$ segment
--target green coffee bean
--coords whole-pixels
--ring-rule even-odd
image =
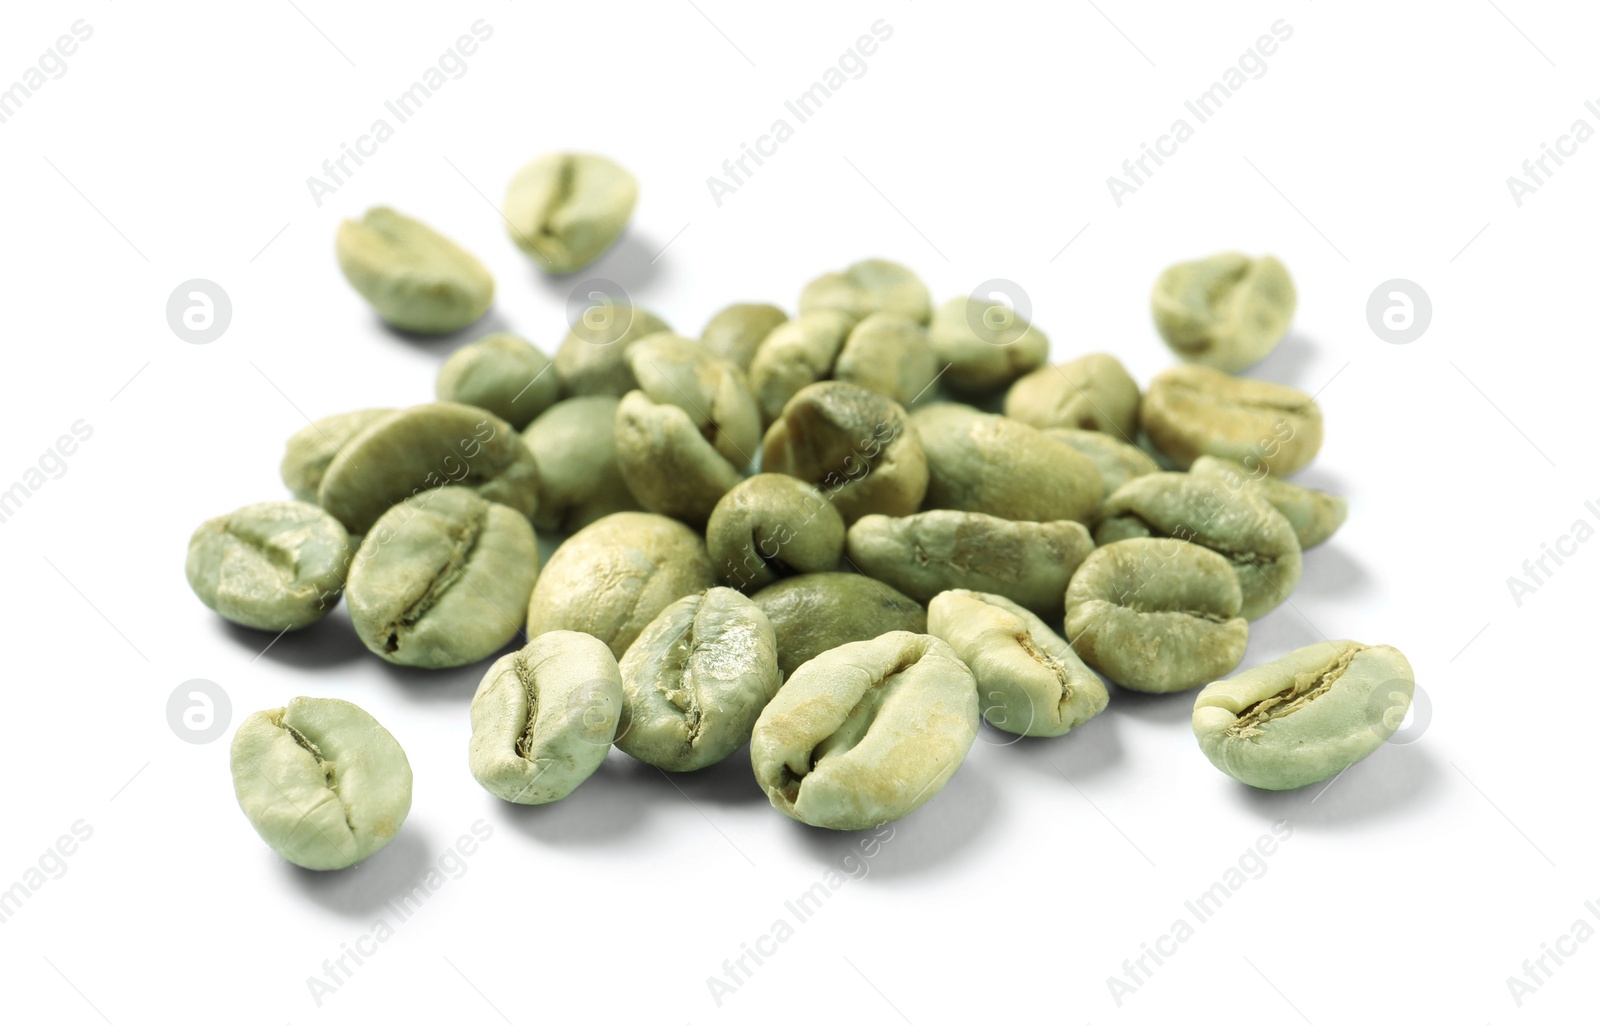
[[[838,511],[819,490],[796,478],[776,473],[760,473],[739,483],[718,501],[708,521],[706,534],[709,553],[720,582],[749,594],[791,574],[832,571],[838,567],[845,540],[845,525]]]
[[[1033,522],[1007,520],[981,513],[937,509],[905,517],[864,516],[848,529],[846,548],[849,562],[862,573],[895,588],[917,601],[926,603],[943,591],[960,588],[1004,594],[1042,616],[1058,617],[1070,577],[1094,546],[1087,528],[1074,521]]]
[[[707,351],[733,363],[747,372],[757,351],[768,334],[788,320],[787,314],[779,307],[769,304],[736,303],[724,308],[712,317],[703,330],[700,341]]]
[[[1190,467],[1190,473],[1196,476],[1218,479],[1231,490],[1255,489],[1290,521],[1302,549],[1317,545],[1331,537],[1345,521],[1349,509],[1345,499],[1266,475],[1263,467],[1253,474],[1241,464],[1212,456],[1199,456]]]
[[[896,313],[921,325],[929,321],[931,302],[927,288],[913,272],[898,264],[883,259],[868,259],[851,265],[842,272],[827,273],[808,283],[803,290],[799,302],[799,313],[804,314],[817,309],[834,309],[850,314],[858,320],[877,312]]]
[[[485,336],[457,350],[442,364],[436,383],[438,400],[474,406],[489,411],[521,431],[560,396],[561,385],[549,359],[527,341],[514,334],[502,332]]]
[[[779,688],[779,675],[773,629],[765,614],[748,598],[730,588],[718,587],[679,599],[666,607],[639,635],[620,662],[625,701],[615,745],[630,756],[668,771],[692,771],[717,763],[746,744],[757,717]]]
[[[316,503],[320,484],[328,466],[341,448],[367,427],[395,411],[387,408],[361,410],[319,418],[293,434],[288,440],[285,454],[280,465],[280,476],[295,498],[302,502]]]
[[[784,405],[803,387],[830,378],[839,355],[851,330],[858,321],[853,315],[833,309],[820,309],[803,314],[773,329],[755,352],[749,367],[750,380],[764,423],[772,423],[781,413]]]
[[[1152,458],[1139,448],[1100,431],[1065,428],[1050,428],[1043,430],[1046,436],[1069,445],[1090,459],[1095,465],[1101,476],[1104,495],[1108,496],[1128,480],[1157,472],[1161,469]]]
[[[654,403],[674,405],[686,412],[696,430],[737,470],[750,464],[761,438],[761,424],[756,402],[743,373],[731,362],[711,355],[698,342],[665,332],[643,338],[629,349],[628,357],[640,390]]]
[[[1204,547],[1175,539],[1135,538],[1100,546],[1086,558],[1069,583],[1065,601],[1065,633],[1077,653],[1093,668],[1127,689],[1155,693],[1167,693],[1189,689],[1220,677],[1240,662],[1248,639],[1248,623],[1239,616],[1241,597],[1237,576],[1225,558]]]
[[[1151,293],[1151,307],[1156,326],[1166,344],[1182,359],[1231,373],[1264,359],[1284,334],[1296,308],[1296,291],[1285,266],[1271,255],[1255,259],[1231,252],[1169,266],[1157,279]]]
[[[1157,473],[1133,479],[1105,500],[1094,536],[1099,545],[1135,537],[1174,537],[1209,548],[1226,558],[1238,577],[1243,602],[1239,614],[1248,620],[1258,619],[1284,601],[1299,581],[1302,565],[1301,549],[1292,525],[1256,489],[1231,489],[1219,480],[1182,473]]]
[[[847,524],[865,514],[906,515],[919,509],[928,486],[928,467],[916,432],[910,429],[904,408],[888,398],[844,382],[819,382],[797,391],[764,436],[762,463],[765,470],[794,476],[818,487],[834,504]]]
[[[540,530],[570,533],[614,512],[639,510],[639,504],[626,484],[618,463],[614,426],[619,400],[608,396],[586,396],[560,401],[540,415],[523,433],[523,441],[534,455],[539,474],[539,503],[532,522]]]
[[[787,679],[802,664],[829,650],[851,642],[874,638],[892,631],[924,632],[927,614],[920,604],[890,586],[853,572],[807,573],[783,579],[755,593],[752,600],[766,614],[775,632],[780,670]]]
[[[1322,442],[1322,414],[1312,397],[1296,389],[1260,380],[1240,378],[1199,365],[1182,365],[1165,370],[1154,378],[1140,410],[1141,426],[1157,449],[1181,468],[1188,468],[1200,455],[1212,455],[1242,463],[1251,473],[1262,471],[1284,477],[1307,465],[1316,454]]]
[[[484,410],[454,403],[434,403],[403,409],[373,423],[343,446],[329,464],[319,487],[318,502],[355,534],[364,534],[389,507],[419,492],[447,485],[469,487],[487,500],[506,505],[529,517],[537,509],[538,473],[532,454],[509,424]]]
[[[393,664],[441,669],[468,664],[492,655],[518,633],[540,563],[534,532],[525,515],[458,486],[427,491],[390,508],[367,533],[350,567],[348,597],[351,622],[367,648]]]
[[[1342,640],[1315,644],[1206,687],[1197,697],[1191,725],[1202,750],[1218,769],[1248,785],[1267,790],[1287,790],[1305,786],[1333,776],[1375,751],[1398,728],[1413,697],[1414,671],[1403,654],[1394,648]]]
[[[940,379],[959,391],[985,393],[1005,388],[1018,378],[1041,367],[1048,357],[1049,340],[1045,334],[1004,304],[986,302],[969,296],[952,299],[934,311],[928,333],[928,340],[938,367],[947,368]]]
[[[998,728],[1021,736],[1056,737],[1102,712],[1109,702],[1105,686],[1063,639],[1038,616],[1003,596],[966,590],[948,590],[934,597],[928,608],[928,632],[946,642],[975,675],[982,717]]]
[[[924,449],[929,476],[925,507],[981,512],[1007,519],[1042,521],[1065,520],[1089,521],[1100,503],[1104,485],[1092,461],[1068,445],[1052,440],[1038,430],[1020,422],[951,402],[926,406],[911,414],[910,421]]]
[[[1006,393],[1004,415],[1039,428],[1072,428],[1105,432],[1130,444],[1137,440],[1141,400],[1138,385],[1119,361],[1105,353],[1095,353],[1059,365],[1042,367],[1018,379]]]
[[[321,619],[337,603],[344,586],[351,548],[348,534],[338,521],[316,506],[301,502],[283,501],[254,504],[202,523],[190,540],[186,562],[187,581],[201,601],[229,621],[262,630],[279,631],[302,628]]]
[[[648,311],[601,296],[578,317],[556,352],[554,363],[566,396],[606,395],[619,398],[638,386],[628,359],[628,349],[640,339],[670,329],[664,320]]]
[[[336,258],[347,280],[387,323],[404,330],[427,334],[451,333],[477,321],[490,308],[494,293],[493,277],[478,259],[430,227],[388,208],[375,206],[359,221],[345,220],[339,227],[336,239]]]
[[[611,746],[623,706],[622,682],[615,657],[603,642],[588,634],[555,630],[532,639],[528,645],[495,661],[483,678],[472,701],[468,760],[471,774],[490,794],[514,804],[541,805],[564,799],[600,766]]]
[[[308,869],[331,870],[352,866],[386,846],[399,831],[409,811],[412,797],[412,772],[405,753],[392,735],[365,711],[346,701],[327,698],[295,697],[285,707],[256,712],[242,722],[232,742],[230,761],[235,793],[241,809],[262,839],[287,861]]]
[[[621,657],[643,629],[672,601],[716,585],[704,541],[693,531],[677,521],[649,513],[623,512],[601,518],[569,537],[555,551],[536,582],[528,606],[527,629],[530,639],[556,630],[572,630],[592,634],[608,644],[614,656]]]
[[[741,480],[739,471],[723,457],[696,427],[690,415],[676,405],[652,402],[638,390],[625,395],[616,412],[615,433],[618,465],[630,491],[644,509],[703,528],[718,500]]]
[[[544,155],[521,168],[508,185],[503,211],[513,242],[547,272],[564,275],[580,269],[598,259],[621,235],[635,207],[638,191],[637,179],[629,172],[604,156],[562,152]]]
[[[751,740],[751,761],[758,781],[776,809],[808,825],[841,830],[865,829],[906,816],[936,794],[960,766],[975,739],[980,718],[973,675],[945,642],[926,635],[899,631],[833,649],[803,665],[767,706],[756,723]]]

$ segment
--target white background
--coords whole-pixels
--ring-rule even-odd
[[[94,34],[0,129],[6,323],[0,487],[10,486],[78,419],[94,434],[0,531],[6,575],[6,716],[0,887],[10,887],[78,819],[94,833],[0,930],[0,997],[8,1020],[84,1021],[617,1020],[1094,1021],[1574,1021],[1600,998],[1600,942],[1582,943],[1518,1008],[1506,984],[1600,903],[1594,860],[1592,643],[1600,544],[1585,544],[1518,606],[1506,580],[1600,504],[1593,458],[1594,249],[1600,140],[1587,143],[1518,207],[1505,179],[1591,111],[1595,12],[1553,2],[1133,4],[1122,0],[1044,4],[559,4],[109,3],[7,5],[0,37],[0,87],[23,74],[80,17]],[[188,534],[203,518],[285,494],[276,474],[283,441],[311,415],[429,400],[440,359],[476,333],[425,343],[386,332],[342,280],[331,256],[336,223],[380,202],[416,215],[478,253],[497,275],[496,319],[553,352],[574,280],[545,279],[517,252],[493,207],[514,169],[560,147],[607,153],[638,173],[643,195],[627,237],[596,269],[690,335],[727,301],[793,301],[814,274],[875,254],[915,266],[940,302],[995,276],[1022,284],[1059,360],[1107,349],[1144,380],[1172,361],[1148,323],[1149,283],[1168,262],[1232,248],[1283,257],[1301,290],[1293,333],[1254,373],[1320,393],[1328,440],[1303,480],[1349,497],[1348,526],[1309,555],[1293,601],[1253,625],[1246,667],[1327,635],[1400,646],[1433,710],[1415,743],[1387,745],[1325,790],[1257,794],[1213,770],[1189,734],[1189,698],[1114,694],[1109,711],[1064,739],[1016,743],[987,727],[963,769],[718,1008],[706,986],[858,841],[794,824],[768,807],[743,757],[674,781],[617,753],[564,804],[520,810],[486,796],[466,773],[467,703],[483,667],[429,673],[386,666],[358,645],[342,615],[281,641],[223,624],[188,592],[181,567]],[[414,811],[393,845],[353,871],[319,876],[279,861],[236,810],[223,740],[194,746],[168,728],[167,695],[192,677],[220,683],[238,719],[302,693],[354,699],[393,731],[415,766]],[[337,193],[316,206],[305,183],[481,17],[494,35]],[[1120,208],[1105,183],[1281,18],[1294,35]],[[720,208],[705,185],[881,17],[894,35]],[[1237,894],[1119,1007],[1107,986],[1280,819],[1294,831]],[[493,836],[319,1008],[306,981],[361,937],[479,819]],[[165,323],[168,293],[195,276],[216,280],[233,298],[233,324],[214,344],[186,345]],[[1377,283],[1399,276],[1423,285],[1435,313],[1418,342],[1389,345],[1368,329],[1365,303]]]

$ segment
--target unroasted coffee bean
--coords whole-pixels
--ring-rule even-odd
[[[944,402],[919,409],[909,417],[925,453],[929,476],[925,507],[981,512],[1008,519],[1042,521],[1065,520],[1089,521],[1099,504],[1104,487],[1093,462],[1068,445],[1050,439],[1039,430],[1006,417],[979,412],[968,406]]]
[[[563,396],[607,395],[618,398],[638,386],[628,359],[628,349],[637,341],[650,335],[669,330],[668,324],[655,314],[596,292],[558,348],[554,359],[555,369],[563,385]]]
[[[1050,428],[1043,431],[1047,436],[1070,446],[1089,458],[1101,475],[1104,494],[1108,496],[1127,481],[1138,477],[1159,472],[1160,468],[1152,458],[1136,446],[1122,441],[1110,434],[1098,431],[1066,428]]]
[[[792,476],[764,472],[740,482],[718,501],[707,524],[707,545],[719,581],[750,594],[787,575],[831,571],[838,567],[845,540],[845,527],[839,512],[818,489]]]
[[[1196,698],[1192,726],[1202,751],[1219,770],[1251,786],[1269,790],[1296,789],[1329,778],[1375,751],[1400,725],[1413,698],[1414,672],[1404,655],[1395,648],[1341,640],[1314,644],[1206,687]]]
[[[804,313],[772,330],[757,350],[749,366],[750,381],[764,421],[769,424],[780,415],[784,405],[803,387],[830,378],[834,365],[850,331],[859,320],[854,315],[833,309],[821,309]]]
[[[259,503],[204,522],[192,535],[185,564],[189,585],[202,602],[229,621],[262,630],[279,631],[302,628],[322,618],[337,602],[344,585],[351,549],[349,535],[336,519],[312,504],[288,501]]]
[[[1184,359],[1231,373],[1264,359],[1284,334],[1296,308],[1296,293],[1286,267],[1272,255],[1255,259],[1233,252],[1173,265],[1161,273],[1152,288],[1151,305],[1156,327],[1171,350]]]
[[[924,330],[912,320],[898,314],[874,313],[858,321],[849,315],[832,309],[809,312],[775,329],[762,344],[750,366],[751,380],[760,402],[763,418],[769,423],[779,416],[785,403],[804,386],[823,380],[843,380],[907,405],[927,391],[938,370]]]
[[[840,310],[860,319],[877,312],[896,313],[922,325],[928,323],[931,303],[927,288],[913,272],[898,264],[883,259],[867,259],[851,265],[842,272],[824,274],[806,285],[799,299],[799,312],[803,314],[818,309]]]
[[[397,740],[365,711],[346,701],[328,698],[295,697],[285,707],[256,712],[241,723],[232,743],[230,758],[235,793],[241,809],[262,839],[287,861],[308,869],[333,870],[352,866],[386,846],[399,831],[411,807],[413,771]]]
[[[633,174],[602,155],[562,152],[545,155],[520,168],[508,186],[503,211],[513,241],[545,270],[555,274],[568,274],[593,262],[617,240],[626,225],[637,201],[638,185]]]
[[[1140,477],[1122,486],[1103,503],[1094,538],[1099,545],[1135,537],[1174,537],[1209,548],[1227,559],[1238,577],[1242,598],[1240,615],[1250,621],[1261,617],[1284,601],[1299,581],[1302,565],[1301,550],[1292,525],[1254,488],[1230,489],[1220,480],[1181,473],[1158,473]]]
[[[539,472],[539,503],[533,519],[535,527],[546,531],[573,532],[613,512],[637,510],[641,507],[626,484],[617,459],[614,426],[619,400],[608,396],[587,396],[563,400],[544,412],[523,433],[523,441],[534,454]]]
[[[516,804],[541,805],[564,799],[603,763],[616,732],[623,705],[621,677],[615,657],[603,642],[585,633],[555,631],[533,638],[527,646],[496,661],[482,679],[471,704],[471,734],[468,756],[471,775],[492,795]]]
[[[1261,467],[1254,474],[1239,463],[1211,456],[1199,456],[1189,470],[1192,475],[1220,480],[1229,490],[1256,489],[1281,513],[1287,518],[1295,531],[1302,549],[1317,545],[1331,537],[1345,521],[1348,509],[1346,499],[1269,476]]]
[[[1263,470],[1275,476],[1288,476],[1311,461],[1322,443],[1322,413],[1312,398],[1297,389],[1264,381],[1240,378],[1200,365],[1182,365],[1165,370],[1153,379],[1140,411],[1142,427],[1158,450],[1181,468],[1188,468],[1199,455],[1211,455],[1239,462],[1251,473]]]
[[[530,639],[555,630],[572,630],[592,634],[608,644],[614,656],[622,656],[647,624],[672,601],[716,585],[703,539],[680,522],[651,513],[622,512],[607,516],[578,531],[557,548],[537,580],[528,604],[527,631]]]
[[[383,206],[369,209],[360,221],[345,220],[336,235],[336,258],[347,280],[387,323],[404,330],[432,334],[454,332],[478,320],[491,305],[494,293],[493,277],[478,259],[447,238],[418,221]]]
[[[638,390],[625,395],[617,410],[614,428],[618,466],[626,484],[643,509],[679,520],[702,529],[718,500],[741,480],[739,471],[723,457],[695,424],[690,414],[673,404],[653,402]]]
[[[1238,579],[1228,561],[1208,548],[1175,539],[1135,538],[1099,547],[1086,558],[1070,582],[1065,601],[1065,634],[1084,661],[1115,682],[1132,690],[1159,693],[1186,690],[1218,678],[1239,664],[1248,639],[1248,623],[1239,616],[1241,601]]]
[[[961,764],[975,739],[980,718],[973,674],[945,643],[931,636],[900,631],[836,648],[802,666],[760,715],[751,739],[751,758],[756,777],[775,808],[808,825],[841,830],[865,829],[908,815],[939,791]]]
[[[644,338],[629,349],[629,361],[642,392],[654,403],[675,405],[685,412],[698,432],[737,470],[752,463],[761,435],[761,421],[745,376],[733,363],[710,354],[698,342],[665,332]]]
[[[436,381],[436,394],[439,400],[470,405],[489,411],[520,430],[559,398],[561,385],[549,358],[525,340],[511,333],[501,332],[488,335],[456,350],[442,365]]]
[[[1049,343],[1045,334],[1004,304],[967,296],[951,300],[934,311],[928,333],[928,339],[938,367],[946,368],[941,379],[959,391],[985,393],[1003,389],[1021,376],[1040,367],[1047,360]]]
[[[724,308],[712,317],[703,330],[700,341],[707,351],[733,363],[747,372],[755,355],[767,335],[789,319],[780,307],[768,304],[737,303]]]
[[[750,599],[729,588],[719,587],[679,599],[666,607],[640,634],[620,662],[625,700],[615,746],[635,758],[669,771],[693,771],[719,762],[746,744],[756,719],[778,689],[779,679],[774,633],[768,618]]]
[[[316,504],[320,484],[328,466],[341,448],[367,427],[396,411],[386,408],[360,410],[318,418],[289,437],[280,467],[280,476],[296,500]]]
[[[950,590],[937,595],[929,605],[928,632],[944,640],[975,675],[982,717],[998,728],[1017,735],[1051,737],[1065,733],[1103,711],[1109,701],[1105,686],[1063,639],[1039,617],[1003,596],[966,590]]]
[[[1087,528],[1075,521],[1036,522],[1007,520],[985,514],[950,510],[936,510],[900,517],[865,516],[849,528],[846,548],[850,563],[862,573],[891,586],[920,602],[927,602],[943,591],[958,588],[1000,593],[1045,617],[1058,618],[1070,577],[1094,546]]]
[[[917,433],[910,429],[904,408],[886,397],[844,382],[822,382],[804,387],[786,404],[779,419],[768,430],[763,441],[763,469],[787,474],[817,486],[835,505],[847,524],[865,514],[906,515],[919,509],[928,486],[928,469]]]
[[[319,487],[318,503],[343,523],[352,534],[364,534],[390,506],[429,489],[450,485],[469,487],[485,499],[511,507],[528,517],[537,509],[538,475],[535,460],[511,425],[481,409],[453,403],[433,403],[400,410],[369,425],[342,447],[331,461]]]
[[[927,614],[920,604],[889,586],[856,573],[835,572],[806,574],[781,580],[757,592],[752,598],[772,623],[777,641],[779,668],[786,678],[802,664],[824,652],[850,642],[874,638],[891,631],[924,632]]]
[[[1141,400],[1138,386],[1120,362],[1108,354],[1095,353],[1062,364],[1040,368],[1019,379],[1007,393],[1004,406],[1005,415],[1040,428],[1058,427],[1102,431],[1131,444],[1137,439]]]
[[[348,598],[352,625],[368,649],[394,664],[440,669],[472,663],[491,655],[518,634],[540,564],[534,532],[525,515],[462,488],[449,487],[422,493],[389,509],[365,536],[350,568]]]

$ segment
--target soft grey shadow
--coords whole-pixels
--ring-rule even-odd
[[[1351,553],[1331,541],[1308,550],[1303,555],[1303,569],[1297,590],[1318,597],[1331,597],[1349,593],[1360,588],[1371,580],[1370,575]]]
[[[945,865],[966,854],[990,832],[987,827],[997,811],[999,795],[991,779],[970,759],[957,771],[940,792],[907,817],[874,829],[842,832],[816,828],[792,820],[789,824],[804,848],[820,864],[844,875],[898,878],[920,874]]]
[[[350,918],[365,918],[388,901],[408,892],[424,875],[433,857],[427,836],[413,825],[404,829],[384,848],[357,865],[339,871],[317,871],[282,862],[283,871],[291,884],[313,901],[332,911]]]
[[[748,743],[744,747],[715,764],[696,771],[666,774],[662,778],[679,788],[685,797],[697,804],[703,803],[724,806],[734,806],[767,803],[767,797],[756,780],[751,765]]]
[[[645,786],[645,773],[659,777],[656,770],[612,750],[598,770],[561,801],[539,806],[517,805],[491,798],[496,807],[496,822],[537,841],[554,846],[586,846],[607,843],[621,839],[642,827],[651,808],[668,799],[669,795]]]
[[[560,275],[546,274],[530,261],[538,288],[551,298],[566,303],[576,287],[591,279],[605,279],[620,285],[633,305],[649,305],[642,300],[660,274],[662,263],[656,259],[664,243],[641,236],[629,229],[597,261],[570,274]]]
[[[1110,699],[1107,713],[1102,713],[1101,718],[1108,714],[1123,715],[1143,721],[1174,726],[1181,724],[1187,725],[1192,717],[1194,698],[1197,690],[1165,694],[1152,694],[1130,690],[1114,684],[1108,684]]]
[[[1297,330],[1291,330],[1264,359],[1241,372],[1245,376],[1296,386],[1304,384],[1307,369],[1315,363],[1318,353],[1316,346]]]
[[[242,648],[250,650],[255,658],[303,670],[323,670],[353,662],[369,655],[345,616],[330,614],[320,621],[303,629],[286,632],[274,641],[273,634],[222,621],[225,633]]]
[[[1247,647],[1239,666],[1221,675],[1224,679],[1242,670],[1282,656],[1291,651],[1329,639],[1318,626],[1301,614],[1299,607],[1284,603],[1264,616],[1250,623]],[[1307,579],[1303,573],[1301,587]]]
[[[523,643],[519,635],[499,651],[480,661],[465,666],[443,669],[430,669],[396,665],[379,660],[382,671],[395,683],[406,698],[415,702],[446,703],[464,706],[469,704],[486,671],[495,659],[518,648]]]
[[[1361,823],[1415,813],[1431,796],[1440,792],[1442,779],[1438,762],[1421,745],[1389,743],[1334,778],[1290,791],[1264,791],[1231,781],[1234,799],[1267,821],[1286,820],[1295,826],[1345,828]]]
[[[1298,471],[1289,478],[1290,482],[1300,486],[1317,490],[1336,496],[1348,496],[1349,490],[1340,478],[1320,466],[1311,466]]]
[[[1063,774],[1074,781],[1103,772],[1119,764],[1123,759],[1123,752],[1114,717],[1103,713],[1059,737],[1017,737],[998,730],[985,723],[980,731],[978,743],[1005,747],[1004,757],[1057,779]]]
[[[455,331],[435,334],[415,332],[400,328],[383,321],[374,314],[374,319],[385,333],[391,337],[430,352],[445,354],[452,351],[462,343],[494,333],[512,331],[511,325],[496,307],[492,307],[476,321]]]

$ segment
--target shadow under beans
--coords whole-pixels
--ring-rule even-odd
[[[1112,768],[1123,760],[1123,751],[1114,718],[1104,712],[1059,737],[1015,737],[986,724],[981,728],[978,743],[993,740],[993,746],[1006,748],[1005,757],[1058,780],[1062,773],[1075,782]]]
[[[496,308],[492,307],[476,321],[456,331],[440,333],[423,333],[400,328],[386,322],[374,314],[374,318],[387,335],[429,352],[442,353],[450,351],[462,344],[494,333],[514,331],[511,324]]]
[[[1231,677],[1244,670],[1280,657],[1294,650],[1331,639],[1333,635],[1324,634],[1322,624],[1317,624],[1302,613],[1301,606],[1285,603],[1249,624],[1249,635],[1245,653],[1238,666],[1223,674],[1219,678]],[[1302,574],[1302,585],[1306,579]]]
[[[426,872],[433,858],[427,835],[409,824],[388,845],[359,864],[342,870],[323,871],[301,868],[284,860],[282,867],[291,884],[307,897],[327,909],[352,918],[366,917],[382,906],[385,902],[409,891]]]
[[[910,815],[874,829],[840,832],[789,821],[803,848],[821,865],[849,875],[849,866],[867,859],[871,876],[906,877],[941,867],[972,851],[973,846],[992,832],[987,827],[997,811],[999,796],[991,778],[969,759],[937,794]],[[864,851],[874,851],[869,860],[864,857]]]
[[[1241,375],[1303,388],[1306,382],[1306,371],[1317,359],[1317,348],[1311,341],[1297,331],[1291,330],[1263,360],[1241,371]]]
[[[768,799],[755,778],[751,765],[748,743],[744,747],[715,764],[692,772],[670,773],[639,763],[642,768],[650,770],[665,784],[676,786],[683,796],[693,802],[724,806],[757,805],[767,803]]]
[[[1295,826],[1342,828],[1383,818],[1414,813],[1441,788],[1440,766],[1428,752],[1417,744],[1384,744],[1376,751],[1335,778],[1290,791],[1264,791],[1230,780],[1237,801],[1267,821],[1287,820]]]
[[[1146,722],[1168,725],[1188,725],[1192,717],[1194,699],[1199,689],[1174,693],[1159,694],[1134,691],[1108,682],[1110,697],[1107,711],[1097,718],[1104,718],[1108,715],[1123,715]]]
[[[496,822],[534,840],[554,846],[585,846],[609,843],[623,838],[641,828],[651,808],[670,797],[681,801],[660,779],[657,770],[612,751],[597,770],[564,799],[547,805],[518,805],[485,796],[497,806]],[[662,790],[646,786],[646,774],[655,777]]]
[[[353,662],[368,655],[365,648],[346,617],[331,613],[320,621],[305,628],[286,632],[274,640],[273,634],[223,621],[223,632],[241,647],[252,651],[252,662],[256,658],[303,670],[326,670]]]
[[[538,287],[550,297],[565,302],[575,287],[590,279],[606,279],[622,287],[634,305],[646,305],[641,300],[660,274],[661,265],[657,258],[666,243],[643,237],[630,229],[625,231],[614,244],[593,263],[568,274],[556,275],[544,273],[530,258],[529,265]],[[588,297],[580,297],[586,304]]]
[[[409,700],[421,703],[446,703],[464,706],[469,705],[489,665],[502,654],[515,649],[520,644],[514,643],[480,661],[463,666],[444,669],[432,669],[395,665],[372,657],[379,662],[381,669],[398,687],[401,693]]]
[[[1304,567],[1296,590],[1317,597],[1332,597],[1345,595],[1361,588],[1371,580],[1370,575],[1349,551],[1331,541],[1305,551],[1302,557]]]

